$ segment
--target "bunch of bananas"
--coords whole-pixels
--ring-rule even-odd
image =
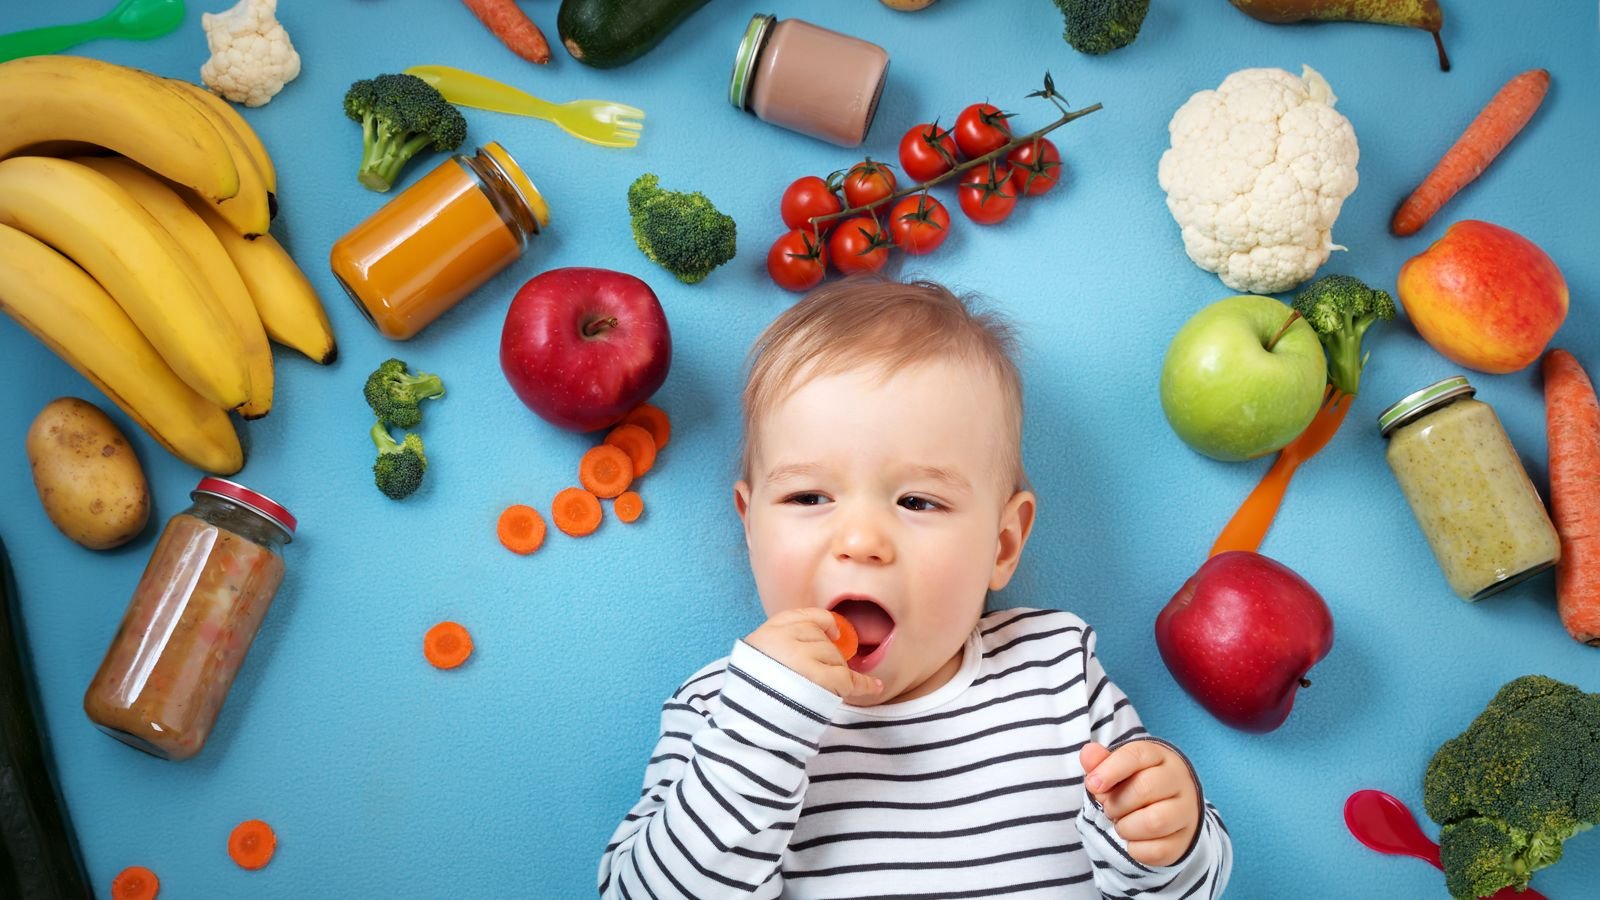
[[[258,136],[228,103],[193,84],[98,60],[71,56],[36,56],[0,63],[0,308],[81,373],[175,456],[204,471],[230,475],[244,466],[242,449],[228,411],[256,419],[271,410],[274,367],[268,338],[322,363],[332,362],[337,350],[324,308],[304,274],[267,230],[275,209],[276,171]]]

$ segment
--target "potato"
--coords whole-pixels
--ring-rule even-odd
[[[144,530],[151,509],[147,480],[133,449],[113,422],[98,407],[77,398],[63,396],[46,405],[33,422],[26,437],[26,450],[37,492],[47,516],[64,535],[89,549],[108,549],[126,543]]]

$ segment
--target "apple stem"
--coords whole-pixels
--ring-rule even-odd
[[[581,333],[586,338],[594,338],[606,331],[617,327],[620,321],[614,316],[590,320],[582,326]]]
[[[1265,346],[1266,351],[1271,352],[1276,344],[1291,327],[1295,321],[1301,317],[1299,310],[1292,310],[1289,316],[1274,336],[1269,341]]]
[[[1302,688],[1309,688],[1312,684],[1311,680],[1303,677],[1299,679],[1299,683]]]

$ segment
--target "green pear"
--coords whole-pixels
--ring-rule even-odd
[[[1234,6],[1256,19],[1277,24],[1310,21],[1341,21],[1364,22],[1418,28],[1432,33],[1438,50],[1441,70],[1448,72],[1450,65],[1439,33],[1443,23],[1443,13],[1438,0],[1229,0]]]

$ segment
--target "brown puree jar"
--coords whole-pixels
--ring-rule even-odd
[[[279,549],[291,540],[297,522],[288,511],[267,497],[222,478],[203,478],[191,495],[193,505],[169,519],[136,588],[120,626],[83,700],[87,716],[103,731],[136,748],[165,759],[185,760],[201,750],[285,572]]]
[[[730,103],[765,121],[845,147],[860,146],[870,129],[885,81],[889,60],[887,52],[875,44],[795,19],[779,21],[771,14],[754,15],[738,48],[730,86]]]

